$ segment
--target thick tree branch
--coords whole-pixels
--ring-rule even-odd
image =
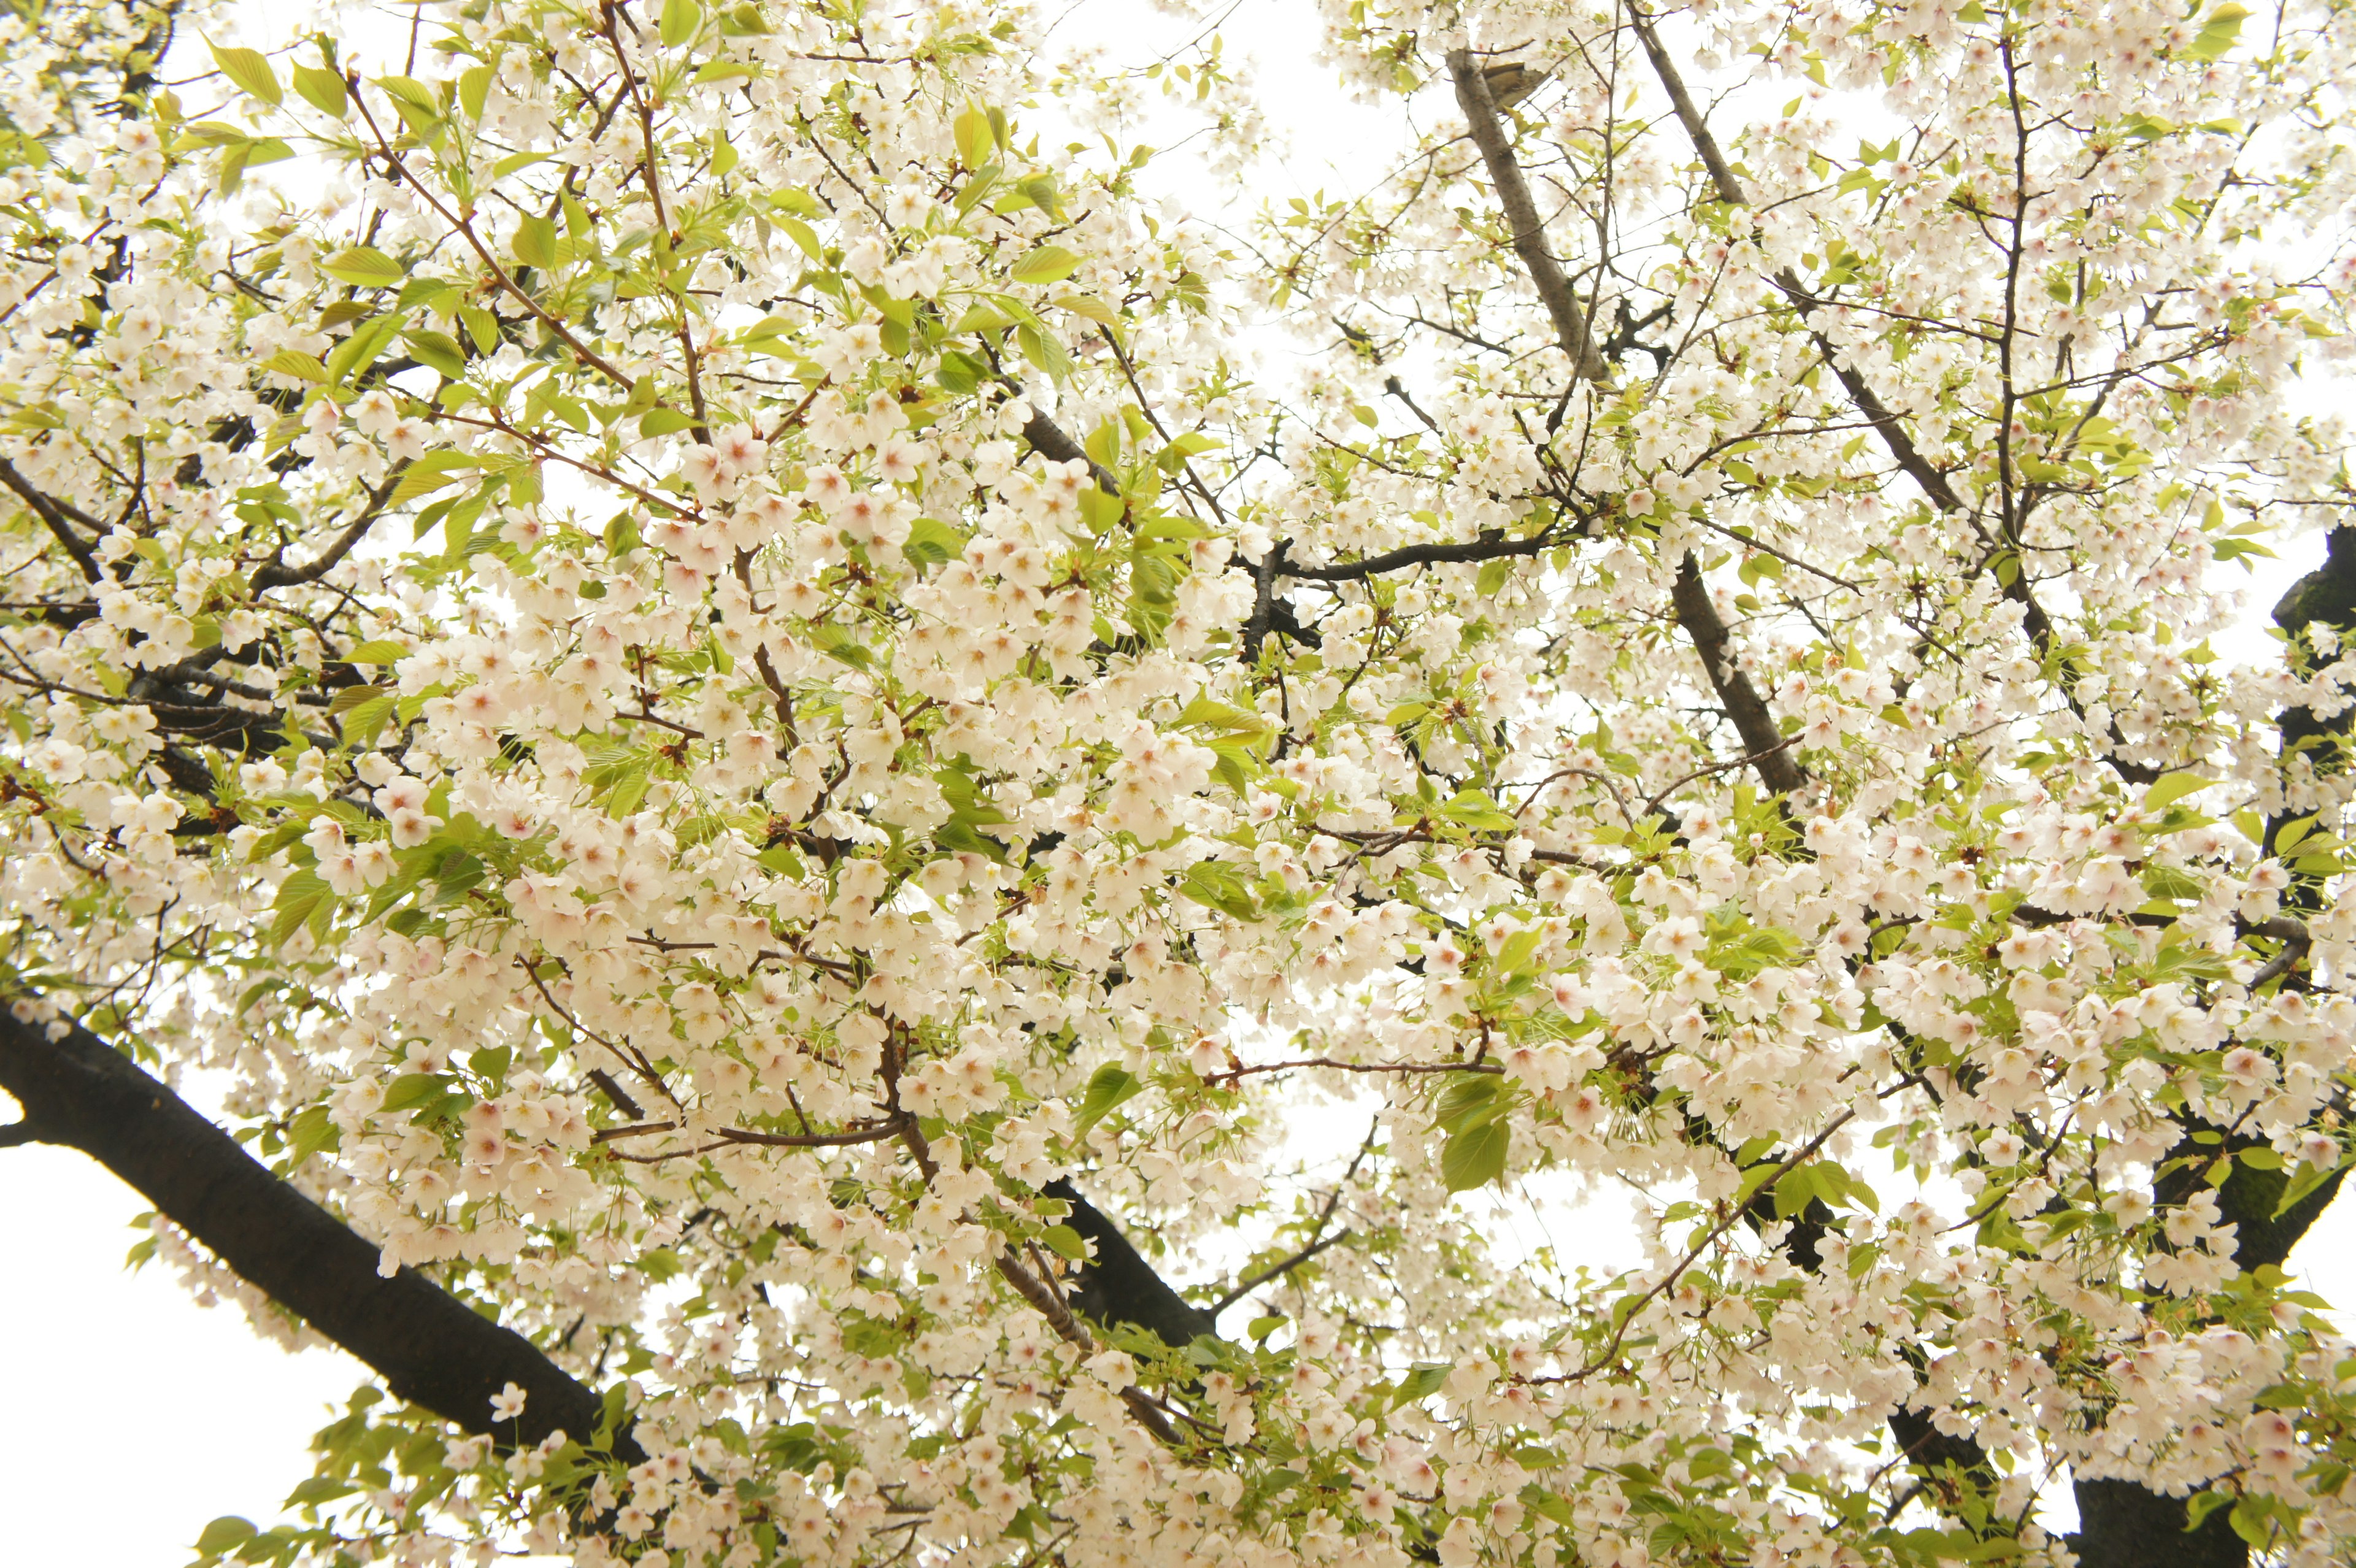
[[[531,1445],[560,1429],[586,1445],[605,1413],[601,1395],[564,1372],[526,1338],[487,1318],[407,1266],[389,1279],[378,1274],[378,1249],[246,1153],[245,1148],[104,1040],[75,1024],[55,1041],[43,1027],[0,1010],[0,1086],[19,1100],[38,1140],[78,1148],[102,1163],[243,1278],[377,1371],[395,1394],[466,1429],[508,1443]],[[494,1424],[489,1400],[511,1381],[526,1392],[526,1404],[519,1419]],[[624,1433],[614,1439],[615,1455],[635,1464],[644,1455]]]
[[[1570,283],[1546,245],[1545,228],[1504,129],[1488,77],[1468,48],[1450,50],[1446,58],[1460,108],[1466,118],[1469,133],[1484,163],[1511,229],[1513,244],[1555,326],[1557,336],[1580,378],[1600,381],[1608,379],[1609,368],[1593,341],[1590,326]]]
[[[1535,556],[1566,542],[1562,537],[1548,531],[1520,539],[1507,539],[1495,530],[1486,530],[1475,540],[1447,544],[1409,545],[1362,560],[1332,566],[1312,567],[1279,563],[1278,571],[1281,575],[1301,580],[1332,582],[1355,581],[1419,565],[1435,564],[1467,564]]]
[[[1735,664],[1730,631],[1715,609],[1693,554],[1685,555],[1671,595],[1677,620],[1691,638],[1723,706],[1734,723],[1764,785],[1778,795],[1789,795],[1803,787],[1807,776],[1792,756],[1785,739],[1747,673]]]
[[[1515,233],[1514,242],[1556,327],[1558,339],[1582,379],[1601,380],[1609,374],[1566,276],[1544,244],[1543,228],[1500,121],[1486,78],[1468,49],[1456,49],[1447,57],[1458,100]],[[1761,782],[1776,794],[1788,795],[1804,786],[1807,775],[1793,757],[1764,701],[1731,656],[1730,633],[1709,601],[1696,559],[1688,552],[1681,563],[1672,600],[1680,624],[1694,640],[1716,691],[1756,761]],[[1493,544],[1419,549],[1496,549]],[[1529,554],[1555,541],[1529,540]]]
[[[1091,458],[1078,443],[1044,414],[1034,411],[1026,421],[1022,432],[1024,441],[1049,461],[1057,463],[1084,462],[1098,486],[1109,495],[1119,498],[1121,490],[1117,476]]]
[[[2304,636],[2310,626],[2319,624],[2334,630],[2345,644],[2356,641],[2356,528],[2334,528],[2327,537],[2325,561],[2294,583],[2275,605],[2271,617],[2291,640],[2286,653],[2293,670],[2302,676],[2312,676],[2318,663]],[[2344,765],[2340,748],[2349,731],[2349,714],[2320,718],[2309,705],[2300,704],[2286,708],[2277,717],[2279,757],[2285,763],[2296,753],[2306,752],[2318,773],[2337,773]],[[2286,808],[2266,823],[2264,844],[2271,854],[2279,831],[2302,814]],[[2316,907],[2317,890],[2304,882],[2294,888],[2294,901],[2309,908]]]
[[[1071,1298],[1075,1307],[1101,1324],[1125,1324],[1148,1330],[1173,1348],[1183,1347],[1200,1336],[1217,1337],[1214,1316],[1187,1302],[1161,1277],[1106,1216],[1093,1207],[1067,1180],[1060,1179],[1044,1188],[1045,1194],[1071,1205],[1067,1223],[1094,1246],[1094,1255],[1081,1269],[1079,1288]]]

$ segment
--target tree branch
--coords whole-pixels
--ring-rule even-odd
[[[75,561],[88,582],[98,582],[104,575],[90,549],[73,533],[69,519],[69,509],[39,491],[6,458],[0,458],[0,484],[17,495],[42,521]]]
[[[1561,537],[1547,532],[1521,539],[1505,539],[1495,530],[1484,530],[1478,539],[1450,544],[1427,544],[1408,546],[1338,566],[1307,567],[1280,563],[1277,569],[1281,575],[1301,580],[1333,582],[1355,581],[1418,565],[1472,563],[1534,556],[1565,542]]]
[[[256,569],[249,581],[249,594],[257,594],[269,589],[316,581],[335,567],[362,539],[381,513],[410,464],[405,459],[393,464],[380,484],[368,494],[368,503],[337,539],[314,561],[301,568],[290,568],[275,558]]]
[[[1281,1277],[1312,1259],[1321,1252],[1350,1237],[1354,1232],[1346,1228],[1312,1241],[1285,1259],[1241,1281],[1222,1296],[1208,1310],[1214,1317],[1261,1285]]]
[[[1043,1189],[1047,1195],[1070,1204],[1069,1225],[1093,1245],[1095,1255],[1081,1267],[1079,1289],[1073,1294],[1073,1305],[1100,1324],[1128,1324],[1152,1333],[1173,1348],[1182,1348],[1201,1336],[1217,1337],[1215,1316],[1187,1302],[1164,1282],[1110,1221],[1086,1200],[1067,1179],[1058,1179]]]
[[[1590,329],[1567,277],[1546,246],[1544,226],[1504,129],[1489,80],[1469,49],[1450,50],[1446,59],[1471,137],[1483,158],[1512,231],[1512,242],[1554,325],[1558,338],[1580,379],[1601,381],[1608,378],[1609,368],[1593,343]]]
[[[1894,462],[1941,511],[1960,514],[1968,511],[1948,477],[1916,447],[1904,425],[1821,331],[1811,327],[1811,336],[1854,406],[1879,434]],[[1749,197],[1716,140],[1644,8],[1630,0],[1632,26],[1685,131],[1701,158],[1719,198],[1729,206],[1750,207]],[[2057,632],[2029,585],[2025,564],[2017,559],[2009,580],[1997,574],[2001,595],[2020,608],[2024,628],[2042,656],[2057,644]],[[1826,304],[1788,267],[1777,270],[1772,280],[1805,319]],[[2166,770],[2106,753],[2104,760],[2127,782],[2148,784]],[[2125,744],[2115,721],[2109,738]],[[2068,699],[2074,712],[2079,705],[2072,696]]]
[[[79,1148],[104,1165],[240,1275],[378,1372],[395,1394],[474,1433],[528,1446],[560,1429],[586,1446],[605,1417],[602,1396],[557,1367],[531,1340],[487,1318],[412,1268],[380,1277],[378,1249],[252,1157],[241,1145],[104,1040],[76,1024],[53,1041],[43,1026],[0,1010],[0,1085],[20,1102],[38,1140]],[[527,1392],[519,1418],[493,1424],[490,1399],[511,1381]],[[611,1453],[634,1464],[645,1456],[626,1432],[614,1436]]]
[[[1730,632],[1712,603],[1694,556],[1688,551],[1681,563],[1671,598],[1678,622],[1691,637],[1715,689],[1738,731],[1763,784],[1775,794],[1789,795],[1803,787],[1807,776],[1791,755],[1788,742],[1747,674],[1733,660]]]

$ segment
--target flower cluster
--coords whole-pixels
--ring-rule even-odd
[[[471,1439],[362,1392],[286,1524],[217,1541],[254,1560],[448,1562],[461,1543],[616,1563],[1646,1564],[2061,1561],[2058,1500],[2115,1482],[2176,1528],[2223,1529],[2306,1568],[2356,1540],[2350,1348],[2285,1268],[2349,1163],[2356,916],[2346,912],[2351,547],[2282,602],[2283,654],[2229,654],[2244,569],[2355,503],[2313,385],[2347,355],[2356,34],[2339,7],[1910,5],[1329,4],[1345,76],[1423,132],[1401,172],[1221,231],[1158,205],[1138,80],[1054,55],[1052,17],[1026,6],[477,3],[420,11],[432,47],[399,73],[310,37],[271,52],[181,41],[177,91],[109,7],[39,39],[0,23],[0,514],[4,971],[19,1017],[102,1023],[180,1067],[222,1070],[254,1147],[380,1250],[484,1302],[606,1397],[606,1428],[517,1443],[530,1402],[509,1383]],[[1247,82],[1191,64],[1214,162],[1258,155]],[[167,1228],[156,1239],[203,1291],[240,1289]]]

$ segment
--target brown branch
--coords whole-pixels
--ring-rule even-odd
[[[1485,530],[1476,540],[1448,544],[1426,544],[1407,546],[1355,561],[1327,567],[1303,567],[1279,560],[1275,570],[1279,575],[1303,580],[1333,582],[1353,581],[1423,564],[1463,564],[1534,556],[1565,542],[1563,538],[1547,531],[1516,540],[1505,539],[1495,530]]]
[[[1558,341],[1571,359],[1577,377],[1598,381],[1608,379],[1609,368],[1593,342],[1590,326],[1568,279],[1546,246],[1544,226],[1503,127],[1489,80],[1468,48],[1450,50],[1446,59],[1471,136],[1485,165],[1512,231],[1512,242],[1555,326]]]
[[[1902,423],[1823,332],[1811,326],[1811,336],[1854,406],[1877,432],[1895,463],[1940,510],[1959,515],[1969,512],[1947,475],[1922,453]],[[1633,26],[1684,130],[1701,158],[1719,198],[1729,206],[1749,207],[1750,199],[1641,5],[1629,0]],[[2029,582],[2025,561],[2016,550],[2009,552],[2015,568],[2008,578],[1997,572],[2000,594],[2021,609],[2022,624],[2041,656],[2051,654],[2059,636]],[[1778,270],[1771,279],[1805,319],[1827,304],[1788,267]],[[2103,759],[2127,782],[2148,784],[2167,770],[2106,754]],[[2114,720],[2109,738],[2119,745],[2126,742]],[[2067,697],[2073,712],[2080,708],[2074,695]]]
[[[1107,1325],[1125,1323],[1149,1331],[1173,1348],[1182,1348],[1202,1336],[1216,1337],[1215,1315],[1187,1302],[1159,1275],[1112,1222],[1091,1204],[1067,1180],[1059,1179],[1042,1189],[1045,1195],[1069,1204],[1071,1228],[1094,1245],[1094,1255],[1081,1267],[1079,1285],[1072,1303],[1097,1321]]]
[[[1313,1241],[1282,1261],[1240,1282],[1222,1296],[1209,1310],[1214,1317],[1259,1286],[1286,1275],[1312,1259],[1323,1251],[1351,1237],[1355,1232],[1346,1228]]]
[[[1580,1381],[1608,1364],[1617,1354],[1637,1316],[1646,1306],[1674,1286],[1676,1281],[1720,1236],[1749,1211],[1746,1208],[1730,1208],[1654,1285],[1642,1294],[1625,1312],[1617,1314],[1621,1320],[1603,1349],[1576,1371],[1556,1379],[1533,1381]],[[1853,1108],[1836,1116],[1814,1137],[1782,1161],[1758,1184],[1758,1190],[1766,1190],[1819,1150],[1831,1136],[1855,1115]]]
[[[351,97],[378,144],[379,155],[400,180],[407,182],[418,196],[466,241],[501,288],[516,299],[574,353],[581,362],[626,390],[634,385],[630,379],[575,337],[568,326],[512,279],[475,232],[471,224],[446,208],[406,165],[386,138],[357,91]]]

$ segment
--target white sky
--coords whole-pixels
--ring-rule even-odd
[[[128,1274],[123,1255],[144,1233],[128,1227],[146,1201],[76,1151],[36,1147],[0,1151],[0,1383],[8,1403],[0,1425],[0,1513],[7,1563],[79,1568],[164,1568],[188,1561],[191,1542],[209,1519],[235,1512],[268,1525],[290,1489],[312,1472],[306,1445],[368,1371],[342,1352],[320,1349],[292,1356],[252,1336],[237,1309],[198,1307],[161,1264]],[[1183,150],[1155,168],[1199,212],[1324,189],[1337,195],[1380,177],[1382,155],[1402,141],[1395,115],[1348,102],[1313,63],[1317,32],[1311,7],[1298,0],[1245,0],[1223,29],[1232,63],[1258,60],[1270,126],[1291,149],[1289,169],[1246,189],[1187,171]],[[1191,35],[1137,0],[1080,0],[1056,31],[1057,42],[1099,41],[1118,59],[1142,63]],[[2341,1203],[2292,1260],[2327,1298],[2356,1303],[2356,1205]],[[2267,649],[2258,625],[2282,589],[2321,558],[2320,538],[2309,538],[2250,579],[2248,631],[2222,653],[2251,659]],[[298,7],[283,0],[248,0],[242,41],[266,46]],[[1600,1243],[1620,1254],[1627,1230],[1612,1222],[1595,1227]]]

